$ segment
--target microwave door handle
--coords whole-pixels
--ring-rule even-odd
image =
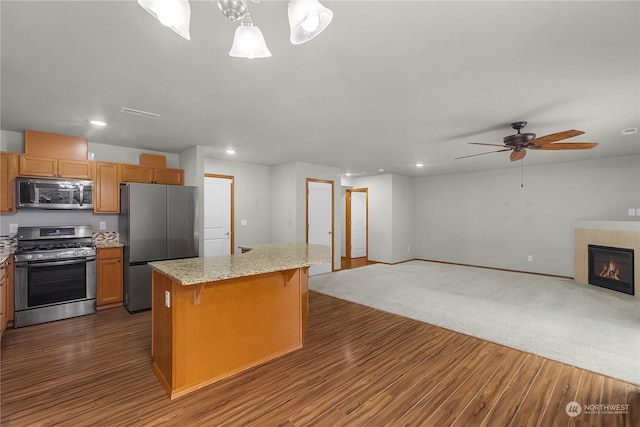
[[[83,183],[78,185],[79,189],[79,205],[82,206],[83,206],[84,198],[84,187]]]

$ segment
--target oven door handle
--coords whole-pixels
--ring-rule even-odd
[[[77,259],[69,260],[54,261],[32,262],[21,262],[15,263],[15,267],[27,267],[31,268],[38,267],[45,267],[67,265],[85,263],[95,261],[95,257],[90,257],[86,258]]]

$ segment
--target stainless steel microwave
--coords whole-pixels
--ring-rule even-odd
[[[16,179],[17,208],[48,209],[93,209],[93,192],[94,182],[86,180],[57,179],[41,179],[20,177]]]

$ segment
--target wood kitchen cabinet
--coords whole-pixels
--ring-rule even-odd
[[[95,162],[95,169],[94,198],[94,213],[119,213],[119,163]]]
[[[128,164],[119,164],[120,182],[130,182],[149,183],[153,183],[153,168],[143,166]]]
[[[0,266],[0,337],[1,337],[7,326],[9,320],[12,320],[13,314],[13,305],[12,301],[13,297],[13,260],[10,255]]]
[[[16,213],[15,192],[15,179],[18,173],[18,155],[13,153],[0,152],[0,213]]]
[[[150,183],[176,185],[184,185],[184,170],[180,169],[160,168],[155,168],[144,166],[125,164],[119,164],[120,182],[129,182]]]
[[[19,175],[23,176],[38,177],[59,177],[75,179],[92,179],[92,162],[88,161],[47,158],[41,157],[36,157],[25,155],[19,155]]]
[[[163,169],[154,169],[153,172],[154,179],[154,183],[159,184],[180,185],[184,185],[184,170],[180,169],[171,169],[165,168]]]
[[[97,261],[96,265],[97,273],[97,288],[96,303],[99,308],[109,308],[109,306],[121,306],[123,299],[123,251],[122,247],[112,247],[108,248],[97,248]]]

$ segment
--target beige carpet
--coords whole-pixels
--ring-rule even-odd
[[[413,261],[395,265],[378,264],[310,277],[308,286],[315,291],[404,316],[529,352],[640,385],[640,300],[627,295],[593,286],[586,286],[570,280],[537,275],[419,261]]]

